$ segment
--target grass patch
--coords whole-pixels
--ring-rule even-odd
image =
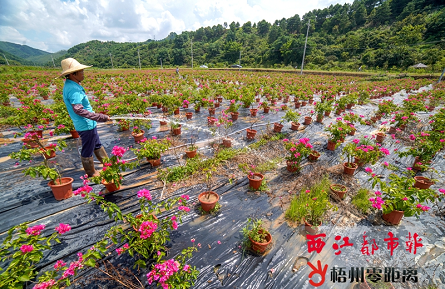
[[[310,224],[318,224],[321,219],[326,211],[332,206],[329,201],[329,187],[331,182],[326,174],[321,179],[308,189],[307,187],[302,188],[299,195],[293,198],[289,207],[285,213],[285,217],[290,220],[296,222],[300,222],[303,218],[308,219],[312,219],[313,223]]]
[[[353,197],[351,203],[357,207],[363,214],[366,214],[371,207],[371,203],[369,200],[369,199],[371,196],[369,190],[365,188],[360,188],[356,195]]]
[[[248,146],[252,149],[257,149],[262,146],[266,144],[271,141],[275,141],[279,140],[284,139],[286,135],[282,133],[278,133],[271,136],[267,134],[262,134],[260,140]]]

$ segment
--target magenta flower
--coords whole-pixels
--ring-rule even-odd
[[[114,146],[112,150],[112,154],[120,158],[122,157],[126,150],[125,148],[117,146]]]
[[[70,225],[68,224],[66,224],[60,223],[58,227],[55,228],[56,231],[61,235],[65,233],[70,231],[71,229]]]
[[[365,169],[366,172],[370,173],[374,172],[373,171],[371,168],[367,167]]]
[[[61,269],[65,266],[66,266],[66,263],[62,260],[58,260],[54,266],[54,269],[57,271]]]
[[[411,171],[413,169],[410,167],[408,167],[407,170]]]
[[[383,164],[383,165],[388,167],[389,166],[388,162],[385,161]]]
[[[355,139],[353,141],[355,144],[359,144],[360,140],[359,139]]]
[[[445,189],[439,189],[439,192],[443,193],[444,195],[445,193]]]
[[[401,200],[407,201],[408,199],[409,198],[405,197]]]
[[[149,190],[145,189],[143,189],[137,192],[138,199],[139,198],[144,198],[149,201],[153,200],[152,199],[151,195]]]
[[[20,247],[20,251],[21,250],[23,254],[25,254],[29,252],[32,252],[34,248],[33,247],[32,245],[23,245]]]
[[[416,139],[415,135],[411,134],[410,137],[411,140],[415,140]]]
[[[150,237],[157,228],[157,223],[149,221],[146,221],[142,223],[138,231],[141,233],[140,238],[142,239],[146,239]]]
[[[29,236],[31,235],[36,236],[41,234],[41,231],[43,231],[45,227],[45,225],[35,225],[37,226],[30,227],[29,226],[26,230],[27,235]]]

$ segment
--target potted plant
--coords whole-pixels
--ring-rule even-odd
[[[130,124],[131,123],[130,120],[122,119],[121,118],[118,122],[118,126],[120,131],[125,131],[129,130]]]
[[[320,156],[321,156],[320,152],[319,152],[315,150],[311,150],[311,152],[308,157],[309,160],[312,161],[317,161]]]
[[[248,140],[252,140],[254,139],[257,132],[257,131],[253,129],[253,127],[260,119],[256,117],[255,117],[253,121],[251,123],[250,128],[247,128],[246,131],[246,136]],[[263,116],[260,118],[262,119],[265,117]]]
[[[181,126],[182,128],[181,124],[178,123],[174,121],[172,121],[170,125],[171,125],[171,129],[173,133],[173,135],[180,135],[181,133]]]
[[[369,199],[373,207],[383,211],[382,218],[389,223],[395,225],[399,224],[404,216],[408,217],[413,216],[419,217],[423,212],[427,212],[430,208],[422,203],[427,201],[434,202],[439,198],[439,200],[443,198],[443,194],[436,194],[434,190],[430,189],[419,189],[414,187],[413,171],[409,170],[400,176],[394,173],[389,175],[389,182],[382,180],[374,174],[370,168],[367,168],[366,170],[371,176],[370,180],[373,188],[378,185],[380,190],[375,192],[376,197]]]
[[[328,176],[324,175],[311,188],[303,188],[298,195],[293,198],[289,207],[285,213],[285,217],[290,220],[299,223],[304,221],[306,231],[310,234],[316,234],[318,228],[322,223],[324,216],[329,209],[337,210],[337,207],[332,205],[329,201],[329,197],[328,192],[330,184]]]
[[[322,121],[324,116],[325,110],[326,112],[329,107],[330,109],[330,103],[328,102],[316,102],[315,105],[314,109],[317,116],[317,122],[322,123]]]
[[[217,126],[221,131],[222,129],[223,141],[223,146],[227,148],[231,147],[231,143],[232,141],[228,136],[230,129],[233,124],[233,117],[232,115],[232,119],[228,119],[228,115],[224,112],[223,110],[221,116],[218,121]]]
[[[195,141],[196,141],[196,137],[193,135],[191,135],[190,140],[189,146],[188,144],[186,151],[186,154],[188,158],[192,158],[195,157],[197,152],[198,146],[196,146]]]
[[[98,184],[102,183],[107,189],[109,193],[120,189],[120,187],[123,178],[121,172],[134,168],[138,164],[127,162],[122,159],[124,153],[128,150],[118,146],[114,146],[111,153],[112,155],[111,157],[103,159],[103,169],[100,171],[98,176],[94,176],[89,179]]]
[[[301,114],[292,109],[288,109],[286,112],[286,114],[282,117],[282,121],[280,122],[280,126],[283,120],[291,123],[291,130],[298,130],[300,124],[298,122],[299,118],[301,115]]]
[[[330,190],[334,193],[342,200],[347,192],[347,190],[346,186],[339,184],[333,184],[331,185],[330,186]]]
[[[269,113],[270,107],[268,102],[266,101],[268,100],[265,100],[259,103],[259,107],[263,108],[263,111],[265,114]]]
[[[41,155],[43,158],[43,163],[39,163],[36,159],[35,162],[37,165],[29,167],[23,171],[24,174],[33,177],[43,177],[45,180],[50,179],[48,185],[51,189],[56,200],[61,200],[69,198],[72,196],[72,185],[73,179],[68,177],[62,177],[57,167],[57,163],[54,161],[49,161],[48,152],[46,148],[42,144],[39,139],[35,138],[33,141],[37,144],[37,148],[28,149],[24,145],[18,152],[14,152],[9,155],[12,159],[16,159],[20,161],[31,161],[35,155]],[[66,143],[60,139],[56,146],[51,146],[50,151],[61,150],[66,147]]]
[[[347,143],[349,144],[345,145],[342,151],[344,156],[346,156],[346,158],[347,162],[343,163],[344,171],[345,174],[349,175],[353,175],[358,166],[357,164],[353,162],[353,157],[355,156],[356,150],[356,145],[353,143]]]
[[[258,109],[253,107],[253,103],[254,105],[253,101],[251,104],[250,113],[252,117],[256,117]]]
[[[270,233],[264,228],[262,219],[256,219],[248,218],[246,225],[242,230],[243,238],[243,244],[244,248],[250,249],[257,253],[262,254],[266,251],[267,247],[272,241],[272,237]]]
[[[212,167],[202,170],[205,174],[205,182],[207,187],[207,191],[201,193],[198,197],[199,202],[200,200],[202,210],[206,212],[208,212],[215,208],[216,205],[219,199],[219,195],[215,192],[211,190],[213,182],[213,173],[217,170],[213,167]]]
[[[144,135],[145,131],[142,128],[144,127],[149,130],[151,127],[150,123],[152,122],[150,120],[144,121],[140,119],[136,119],[134,120],[133,121],[133,127],[131,135],[133,136],[136,143],[140,142],[143,138],[144,140]]]
[[[333,124],[331,123],[326,129],[325,127],[325,131],[329,131],[330,135],[328,142],[328,150],[335,150],[335,149],[338,145],[340,141],[346,137],[348,129],[348,127],[345,123],[341,121],[337,121],[337,122]]]
[[[309,138],[302,138],[294,142],[287,139],[283,140],[285,148],[290,154],[286,157],[287,170],[290,172],[296,172],[300,170],[300,163],[302,158],[308,156],[311,152],[312,146],[309,142]]]
[[[236,121],[238,119],[239,115],[238,108],[239,110],[240,104],[235,101],[235,99],[232,99],[230,102],[229,109],[228,107],[227,112],[230,112],[232,121]]]
[[[145,158],[153,167],[161,165],[161,154],[169,148],[170,143],[167,139],[159,140],[153,135],[152,139],[143,139],[140,143],[141,147],[139,148],[132,149],[135,154],[138,158],[138,159]]]

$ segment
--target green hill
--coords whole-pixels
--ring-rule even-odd
[[[102,68],[125,68],[138,67],[138,49],[140,54],[142,67],[159,67],[161,59],[164,66],[192,66],[192,60],[190,51],[193,44],[193,53],[194,67],[205,64],[209,67],[226,67],[240,61],[242,66],[249,67],[279,68],[301,66],[306,33],[309,21],[309,34],[304,68],[311,69],[334,70],[357,70],[361,65],[364,69],[404,70],[419,62],[429,65],[427,71],[441,72],[445,65],[445,2],[441,0],[355,0],[352,4],[332,5],[323,9],[312,10],[301,17],[297,14],[289,18],[283,18],[272,23],[263,20],[256,23],[247,22],[242,25],[234,22],[199,28],[195,31],[187,31],[178,35],[172,32],[167,38],[159,41],[148,40],[140,43],[119,43],[111,41],[92,41],[76,45],[55,60],[58,64],[64,57],[73,57],[84,63]]]
[[[26,58],[26,60],[32,61],[33,62],[39,65],[49,66],[53,66],[53,63],[51,57],[52,56],[54,60],[54,62],[56,66],[60,66],[60,61],[56,63],[56,59],[60,58],[64,58],[62,57],[68,52],[65,50],[61,50],[61,51],[54,53],[50,54],[50,53],[44,55],[32,56]]]
[[[49,53],[41,50],[30,47],[26,45],[22,45],[3,41],[0,41],[0,49],[16,56],[25,59],[34,56],[49,55]]]
[[[9,65],[32,65],[32,62],[26,60],[22,58],[16,56],[6,51],[3,51],[1,48],[0,51],[0,65],[6,65],[8,60]],[[6,56],[7,60],[7,62],[5,58],[3,57]]]

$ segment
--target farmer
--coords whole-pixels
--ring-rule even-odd
[[[80,84],[84,79],[84,69],[92,66],[83,65],[73,58],[68,58],[61,61],[62,72],[59,77],[64,76],[66,79],[63,90],[63,99],[69,114],[76,130],[79,134],[82,142],[81,159],[84,170],[89,177],[100,175],[95,171],[94,164],[93,151],[98,160],[103,164],[103,159],[108,157],[108,156],[100,141],[96,128],[97,122],[105,122],[109,120],[109,116],[102,114],[94,113],[84,89]]]

